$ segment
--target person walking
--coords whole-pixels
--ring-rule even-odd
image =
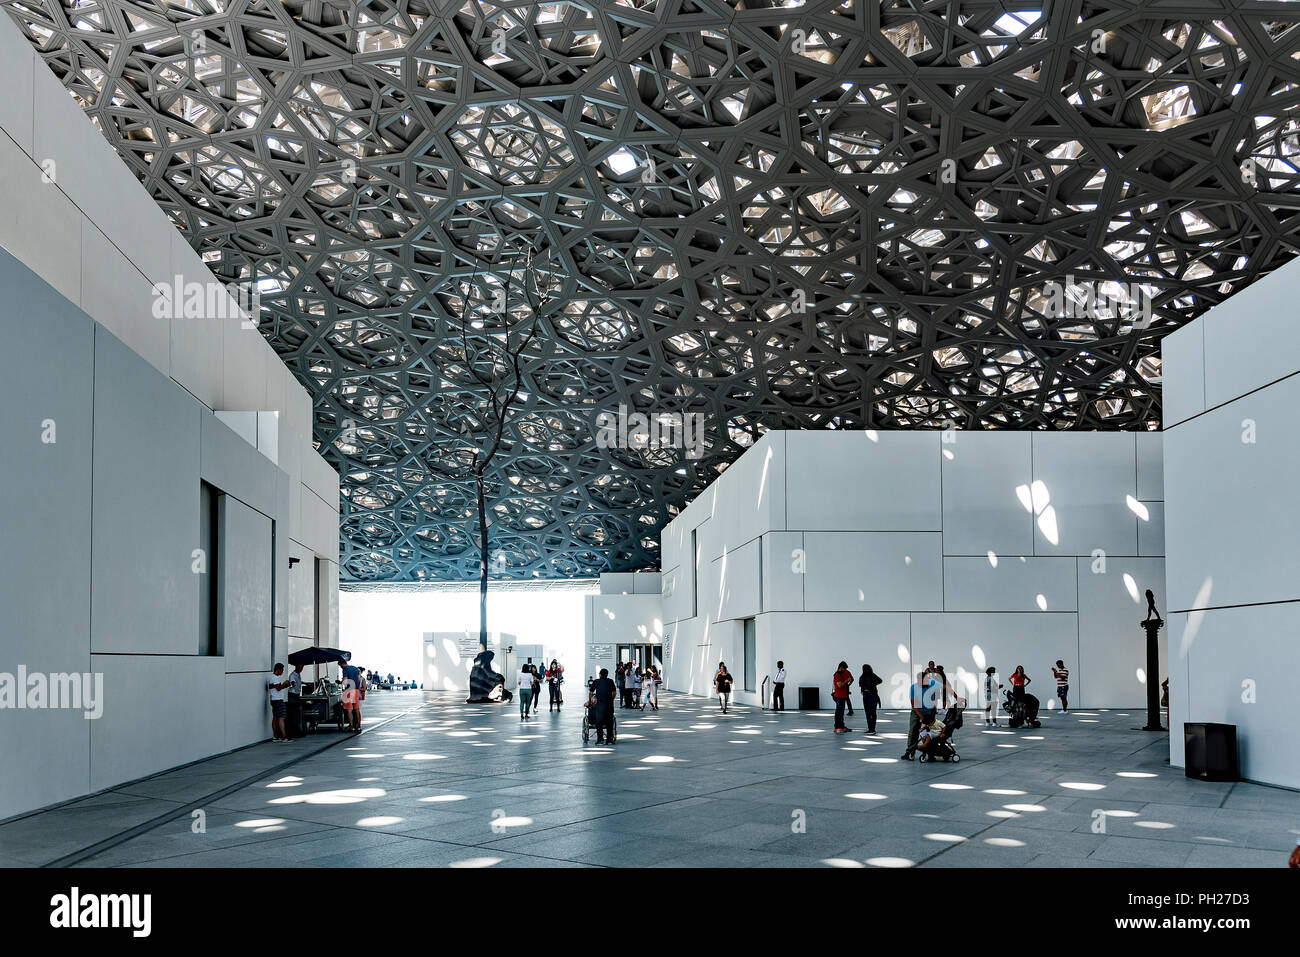
[[[877,710],[881,702],[878,689],[883,679],[877,675],[869,664],[864,664],[858,682],[863,701],[863,705],[868,725],[867,735],[876,735]]]
[[[548,686],[550,711],[560,712],[563,701],[561,685],[563,681],[563,669],[559,664],[557,659],[553,659],[546,673]]]
[[[660,679],[656,668],[652,665],[645,671],[643,682],[644,686],[642,695],[641,710],[645,710],[647,703],[651,706],[652,710],[658,710],[657,699],[657,689]]]
[[[600,668],[599,677],[589,682],[589,694],[587,703],[589,722],[596,727],[597,736],[596,745],[607,744],[614,745],[614,698],[617,688],[615,681],[610,679],[608,669]]]
[[[525,664],[520,667],[517,677],[517,692],[519,700],[520,717],[523,721],[528,717],[532,701],[534,675],[529,664]]]
[[[841,661],[832,677],[832,695],[835,705],[834,729],[835,733],[844,733],[851,730],[844,723],[845,707],[849,697],[849,691],[853,682],[853,676],[845,661]]]
[[[541,695],[543,682],[543,676],[537,665],[530,665],[530,670],[533,676],[532,695],[532,712],[534,716],[539,712]]]
[[[716,692],[719,698],[722,714],[727,714],[732,690],[733,678],[727,670],[725,663],[720,662],[714,681]]]
[[[346,715],[349,719],[351,730],[355,733],[359,733],[361,729],[361,715],[360,708],[362,697],[362,688],[365,680],[362,672],[357,665],[350,663],[342,668],[344,694],[343,707]]]
[[[783,661],[777,661],[777,670],[774,678],[772,704],[772,711],[785,711],[784,694],[787,673]]]
[[[1025,672],[1023,665],[1018,665],[1010,678],[1013,698],[1018,701],[1022,701],[1025,695],[1026,687],[1032,680]]]
[[[986,676],[984,685],[985,703],[985,726],[998,727],[996,718],[998,705],[998,693],[1003,686],[997,680],[995,667],[989,666],[986,670]]]
[[[1057,683],[1057,695],[1060,701],[1062,713],[1068,713],[1069,671],[1065,666],[1063,660],[1058,659],[1052,671]]]

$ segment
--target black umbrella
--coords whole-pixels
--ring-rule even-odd
[[[351,652],[338,649],[313,646],[291,653],[288,657],[289,664],[294,666],[335,662],[341,664],[348,662],[351,657]]]

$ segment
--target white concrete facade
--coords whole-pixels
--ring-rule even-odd
[[[1293,677],[1300,665],[1300,499],[1297,495],[1300,454],[1292,419],[1300,397],[1300,328],[1294,319],[1300,288],[1300,262],[1292,262],[1235,295],[1163,340],[1164,413],[1167,507],[1169,641],[1173,654],[1170,682],[1172,722],[1171,763],[1183,765],[1183,722],[1223,722],[1237,725],[1241,775],[1250,780],[1300,789],[1300,742],[1290,730]]]
[[[338,477],[312,447],[312,401],[257,330],[230,320],[154,318],[152,284],[216,279],[7,18],[0,21],[0,169],[7,186],[0,196],[0,331],[13,348],[6,363],[7,399],[0,406],[0,442],[12,456],[0,477],[6,508],[0,515],[1,672],[102,673],[104,714],[87,721],[79,710],[1,710],[0,764],[12,770],[0,791],[0,819],[269,737],[266,672],[298,646],[337,643]],[[215,489],[217,543],[208,565],[202,485]],[[204,625],[209,610],[217,617],[219,641],[205,644]],[[216,610],[210,609],[212,577],[219,579]]]
[[[596,676],[601,668],[607,668],[612,674],[618,661],[617,650],[619,644],[661,645],[663,635],[663,609],[661,597],[661,576],[654,572],[605,573],[600,576],[600,594],[586,596],[584,615],[585,650],[582,676],[572,675],[571,680]]]
[[[671,689],[707,694],[719,659],[737,676],[736,700],[757,702],[764,677],[783,659],[788,672],[786,706],[795,707],[799,685],[818,685],[823,706],[829,701],[829,676],[842,658],[858,673],[865,662],[887,679],[885,706],[904,706],[909,675],[930,658],[944,665],[976,705],[976,678],[991,664],[1004,676],[1023,663],[1044,706],[1054,706],[1053,662],[1061,657],[1071,671],[1071,707],[1134,707],[1144,702],[1143,590],[1163,594],[1164,580],[1161,439],[1158,433],[953,432],[771,432],[763,437],[663,530],[664,661]],[[744,621],[755,618],[755,686],[744,690]]]

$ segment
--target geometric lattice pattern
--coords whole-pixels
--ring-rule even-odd
[[[260,282],[267,338],[315,398],[315,439],[342,477],[342,566],[344,579],[408,581],[476,578],[472,484],[447,477],[485,398],[466,366],[461,321],[481,336],[500,335],[521,317],[501,278],[531,252],[546,259],[548,304],[523,365],[524,395],[489,479],[496,577],[552,578],[656,566],[658,529],[769,427],[1148,429],[1159,425],[1159,338],[1295,255],[1300,232],[1300,6],[1291,3],[920,0],[479,2],[475,0],[149,0],[5,0],[3,5],[168,215],[221,278]],[[698,460],[666,448],[599,448],[593,420],[623,404],[631,411],[704,413],[706,450]],[[1066,282],[1137,283],[1152,305],[1150,323],[1113,310],[1054,311],[1046,287]]]

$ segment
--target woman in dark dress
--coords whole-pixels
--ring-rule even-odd
[[[877,690],[883,679],[876,675],[869,664],[863,664],[862,673],[858,681],[862,697],[868,725],[867,734],[872,735],[876,734],[877,709],[881,701],[878,690]]]

